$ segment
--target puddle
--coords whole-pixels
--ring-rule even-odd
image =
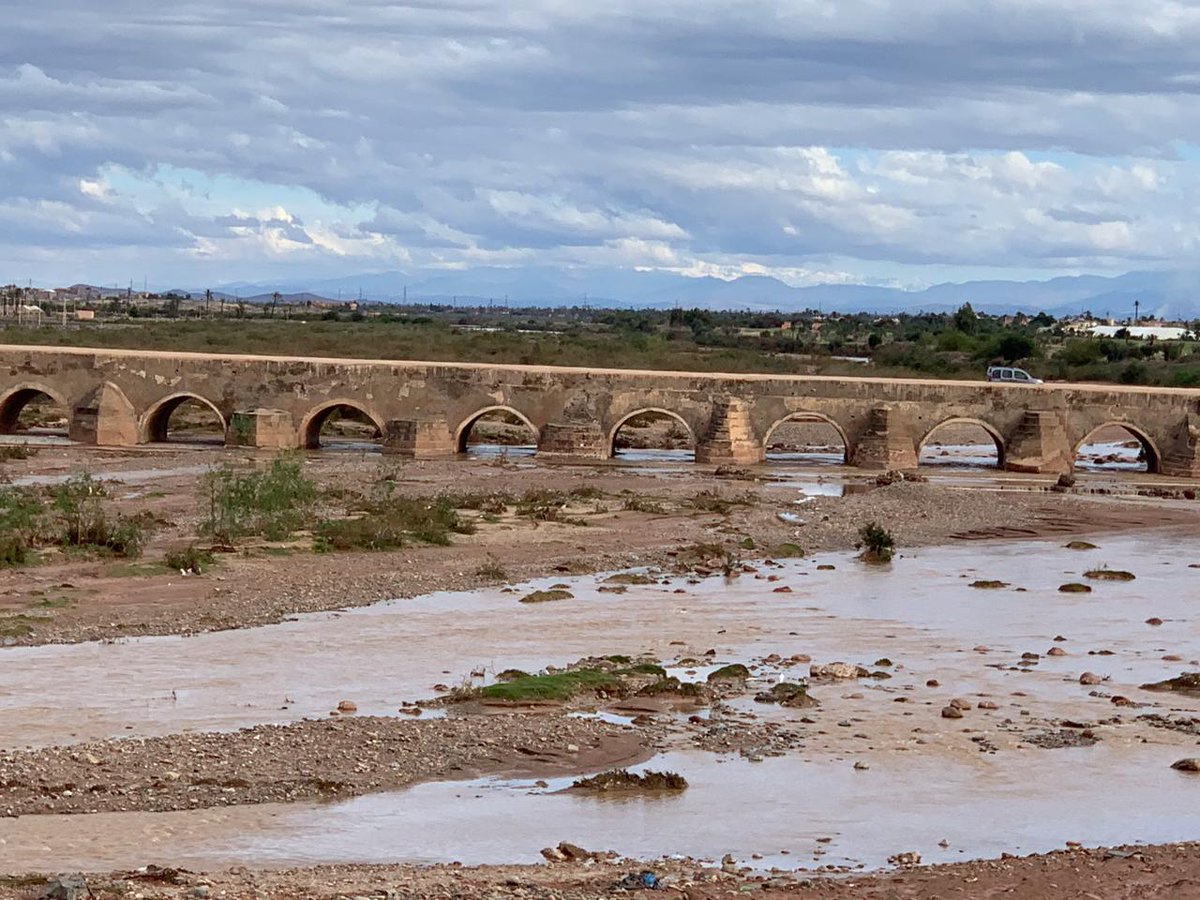
[[[1050,851],[1073,839],[1088,845],[1188,840],[1200,829],[1200,813],[1183,775],[1166,770],[1172,751],[1160,747],[1112,748],[1042,752],[1034,765],[1021,753],[950,761],[860,753],[870,770],[857,772],[849,761],[808,762],[790,756],[753,763],[690,751],[664,755],[641,767],[680,772],[691,784],[682,794],[604,798],[558,793],[571,779],[554,779],[542,790],[527,782],[496,780],[432,783],[332,804],[269,805],[180,813],[122,813],[79,816],[28,816],[8,821],[0,847],[0,871],[130,870],[146,863],[202,869],[249,863],[262,868],[330,863],[461,862],[465,865],[540,862],[539,849],[563,840],[642,858],[684,854],[718,860],[728,852],[742,863],[762,868],[806,869],[829,864],[881,868],[893,852],[917,850],[926,863]]]

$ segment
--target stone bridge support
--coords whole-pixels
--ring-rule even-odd
[[[1005,469],[1015,472],[1061,474],[1069,473],[1073,470],[1075,453],[1062,412],[1058,410],[1026,410],[1015,430],[1007,436],[1004,464]]]

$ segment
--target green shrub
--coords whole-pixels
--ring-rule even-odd
[[[201,525],[201,531],[225,543],[250,535],[261,535],[272,540],[283,540],[301,527],[317,496],[316,484],[303,473],[301,462],[293,456],[285,454],[275,458],[266,471],[240,472],[228,464],[210,471],[202,479],[201,494],[207,506],[206,516]]]
[[[891,561],[894,555],[895,543],[893,536],[886,530],[873,521],[861,527],[859,531],[860,544],[863,548],[862,557],[865,561],[884,563]]]

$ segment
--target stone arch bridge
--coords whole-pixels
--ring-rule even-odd
[[[505,410],[523,419],[537,435],[538,455],[563,458],[606,458],[612,454],[616,430],[633,415],[654,409],[676,417],[691,430],[699,462],[749,464],[761,462],[772,430],[792,419],[824,420],[837,429],[845,442],[847,462],[864,468],[905,469],[916,467],[920,447],[937,426],[959,420],[981,424],[996,441],[1002,464],[1011,471],[1069,473],[1078,447],[1097,427],[1122,424],[1142,442],[1150,471],[1200,479],[1200,390],[1073,384],[1019,385],[900,379],[723,374],[133,351],[0,345],[0,432],[12,432],[23,405],[44,393],[68,411],[70,438],[83,443],[121,447],[163,439],[171,412],[188,399],[208,404],[222,420],[228,445],[268,448],[316,447],[322,422],[339,406],[358,409],[378,425],[385,452],[420,457],[448,456],[461,451],[472,423],[491,410]]]

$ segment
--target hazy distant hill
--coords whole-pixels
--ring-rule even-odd
[[[464,305],[505,301],[510,305],[578,305],[663,308],[675,306],[717,308],[888,312],[952,310],[969,301],[975,308],[996,313],[1046,311],[1059,316],[1088,310],[1122,319],[1132,314],[1134,301],[1141,300],[1141,313],[1172,318],[1200,318],[1200,271],[1134,272],[1115,277],[1085,275],[1024,282],[996,280],[937,285],[913,292],[882,286],[842,284],[793,287],[772,277],[748,276],[729,281],[713,278],[690,278],[668,273],[602,269],[572,270],[530,267],[513,269],[487,268],[458,272],[384,272],[305,282],[241,283],[220,286],[226,296],[238,292],[250,302],[269,302],[272,290],[284,291],[286,303],[303,303],[305,299],[359,297],[374,301],[400,301],[406,294],[409,302],[458,302]]]

